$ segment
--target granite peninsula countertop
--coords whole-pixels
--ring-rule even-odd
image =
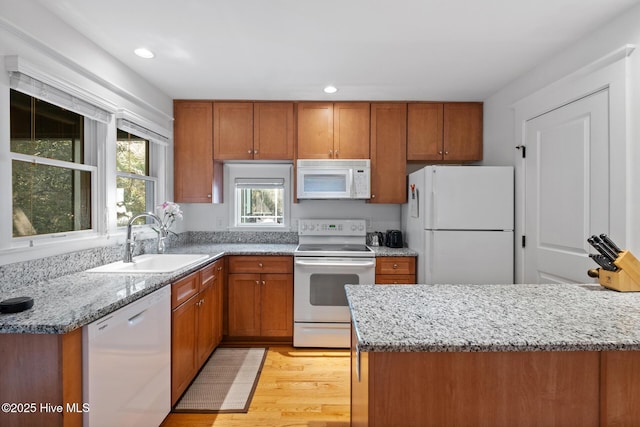
[[[21,296],[31,296],[34,300],[34,307],[21,313],[9,314],[0,314],[0,333],[28,333],[51,334],[66,333],[90,323],[146,295],[167,285],[181,277],[224,255],[292,255],[297,244],[226,243],[222,244],[188,244],[169,249],[167,253],[194,253],[209,254],[209,258],[187,268],[168,274],[132,274],[79,272],[44,281],[36,281],[24,287],[1,292],[3,299]]]
[[[503,285],[347,285],[346,290],[357,338],[358,350],[365,352],[465,352],[532,351],[581,351],[640,350],[640,293],[621,293],[606,289],[596,284],[515,284]]]

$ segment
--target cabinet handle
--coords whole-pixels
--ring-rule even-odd
[[[258,263],[258,265],[261,269],[263,267],[263,263],[259,262],[261,263]]]
[[[440,151],[437,153],[441,155],[444,153],[441,151]]]
[[[376,197],[375,194],[372,194],[371,197],[371,199],[374,199]]]
[[[248,150],[248,154],[252,154],[252,150],[250,150],[252,149]]]
[[[267,284],[266,283],[263,279],[262,284],[263,285]]]
[[[339,155],[339,151],[337,150],[335,150],[335,157],[337,158]]]
[[[260,283],[260,282],[261,281],[257,280],[255,281],[258,286]]]
[[[254,154],[258,154],[258,150],[254,150],[254,152],[253,150]]]
[[[222,271],[222,267],[221,266],[217,268],[218,271]]]
[[[447,151],[445,151],[445,155],[448,155],[450,153]]]
[[[329,150],[329,157],[331,158],[333,154],[333,150]]]
[[[398,265],[394,263],[392,268],[395,269],[399,268],[398,267]]]
[[[210,193],[209,195],[208,193],[207,198],[211,198],[212,197]]]

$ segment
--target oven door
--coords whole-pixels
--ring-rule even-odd
[[[296,257],[294,272],[294,322],[350,322],[348,305],[344,288],[345,284],[373,284],[375,280],[375,258],[344,258],[322,257]]]

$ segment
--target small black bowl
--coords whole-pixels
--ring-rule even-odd
[[[0,313],[16,313],[24,311],[31,308],[33,306],[34,302],[33,298],[29,297],[16,297],[0,301]]]

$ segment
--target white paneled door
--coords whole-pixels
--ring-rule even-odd
[[[525,175],[525,228],[526,242],[524,262],[524,278],[526,283],[587,283],[593,281],[587,275],[587,270],[596,266],[587,256],[591,250],[586,240],[592,234],[609,233],[609,156],[610,152],[609,135],[609,92],[605,89],[539,116],[526,122],[525,133],[526,158]]]

